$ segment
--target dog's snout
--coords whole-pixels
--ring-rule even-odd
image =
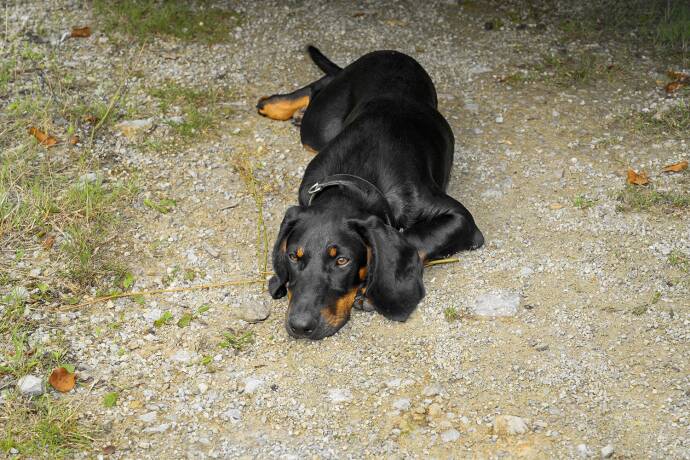
[[[291,315],[289,319],[288,324],[292,332],[297,336],[308,336],[314,331],[317,326],[318,320],[311,315],[305,312]]]

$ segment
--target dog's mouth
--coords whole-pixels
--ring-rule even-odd
[[[292,299],[291,299],[286,317],[285,326],[289,335],[297,339],[305,338],[313,340],[319,340],[337,333],[349,320],[351,311],[357,299],[357,293],[361,290],[357,286],[338,299],[333,303],[319,310],[319,314],[311,316],[303,313],[293,314]]]

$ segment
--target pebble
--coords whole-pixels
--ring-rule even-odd
[[[328,389],[328,396],[331,401],[335,403],[338,403],[350,401],[352,398],[352,394],[350,390],[346,389]]]
[[[79,177],[78,182],[81,184],[95,183],[98,179],[98,175],[95,173],[92,172],[84,174],[83,175]]]
[[[611,458],[614,452],[614,447],[612,444],[608,444],[602,448],[600,452],[602,460],[603,459]]]
[[[263,385],[264,381],[261,379],[253,377],[249,377],[245,379],[244,384],[245,382],[244,389],[244,393],[251,394],[255,392],[259,387]]]
[[[411,403],[409,399],[405,398],[402,398],[397,400],[393,403],[393,407],[396,409],[403,411],[404,410],[408,410],[410,407]]]
[[[153,118],[148,118],[146,119],[130,120],[126,120],[119,123],[115,126],[125,137],[133,137],[142,132],[147,131],[153,126]]]
[[[431,384],[424,388],[423,393],[424,396],[429,397],[433,396],[438,395],[443,391],[443,389],[440,384],[435,383]]]
[[[150,423],[154,422],[157,418],[157,413],[156,411],[153,411],[149,412],[139,416],[139,420],[146,423]]]
[[[493,425],[493,433],[500,436],[506,436],[517,435],[526,433],[529,429],[529,424],[528,420],[517,416],[509,415],[500,415],[495,417]]]
[[[473,313],[479,316],[495,317],[500,316],[512,316],[516,314],[520,301],[520,296],[517,292],[505,290],[482,294],[476,298],[472,308]]]
[[[250,323],[255,323],[267,319],[271,311],[269,306],[259,301],[253,301],[251,303],[234,306],[231,311],[238,318]]]
[[[460,432],[454,429],[450,429],[441,433],[441,440],[445,443],[453,442],[456,441],[460,438]]]
[[[580,444],[576,447],[576,451],[579,457],[586,458],[591,456],[592,454],[591,450],[589,448],[586,444]]]
[[[29,396],[41,396],[44,392],[44,387],[42,379],[32,375],[27,375],[17,380],[17,386],[21,394]]]
[[[186,350],[179,350],[169,358],[171,359],[171,360],[176,362],[183,363],[188,363],[192,360],[193,356],[194,355],[190,352]]]
[[[495,122],[498,124],[502,124],[504,121],[503,116],[498,116],[495,118]]]

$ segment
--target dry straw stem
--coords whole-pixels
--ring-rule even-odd
[[[448,258],[444,259],[439,259],[430,261],[424,264],[425,267],[429,267],[433,266],[438,265],[453,263],[458,263],[460,260],[457,258]]]
[[[199,290],[219,288],[231,286],[253,284],[264,283],[265,279],[247,279],[217,283],[199,285],[186,287],[140,291],[135,291],[99,297],[76,305],[66,305],[59,308],[59,311],[66,311],[78,309],[82,307],[115,299],[130,297],[155,295],[168,293],[194,291]]]
[[[96,133],[107,120],[112,110],[121,97],[125,86],[135,68],[137,67],[144,49],[146,43],[143,43],[133,63],[126,71],[108,106],[105,113],[91,131],[89,142],[89,148],[93,147],[94,138]]]

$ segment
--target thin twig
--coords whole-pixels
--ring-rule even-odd
[[[99,297],[76,305],[68,305],[60,307],[58,311],[67,311],[81,308],[82,307],[114,299],[130,297],[154,295],[166,293],[182,292],[218,288],[239,285],[263,283],[266,280],[260,279],[249,279],[245,280],[230,281],[226,282],[175,288],[128,292]]]
[[[461,261],[457,258],[447,258],[445,259],[439,259],[430,261],[425,263],[424,265],[425,267],[429,267],[437,265],[447,264],[452,263],[457,263]]]

